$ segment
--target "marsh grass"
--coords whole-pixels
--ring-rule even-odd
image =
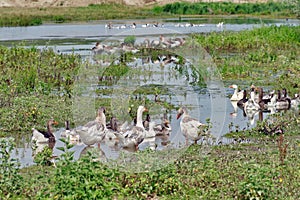
[[[299,79],[291,78],[297,76],[299,72],[300,40],[299,35],[300,31],[299,26],[271,26],[269,27],[256,28],[252,30],[248,30],[235,33],[227,31],[219,33],[212,33],[208,35],[199,35],[195,36],[197,41],[212,55],[214,60],[222,74],[223,80],[233,80],[237,79],[241,80],[245,80],[253,83],[259,85],[263,84],[265,86],[270,85],[274,87],[274,89],[281,89],[285,87],[293,94],[299,92]]]
[[[35,8],[23,7],[22,9],[16,8],[0,8],[0,26],[26,26],[39,25],[45,23],[57,23],[80,22],[86,22],[98,20],[129,19],[163,18],[172,17],[180,15],[189,17],[194,16],[212,16],[233,14],[236,15],[256,15],[278,17],[299,17],[299,6],[297,6],[297,2],[283,3],[278,2],[258,3],[242,3],[244,4],[227,2],[221,3],[208,3],[204,2],[196,3],[177,2],[172,4],[168,4],[163,6],[159,5],[139,7],[137,6],[128,6],[121,4],[91,4],[85,7],[43,7]]]
[[[266,3],[245,3],[239,4],[241,3],[223,2],[199,2],[195,3],[183,2],[177,2],[169,4],[162,6],[155,6],[153,9],[154,12],[161,13],[168,13],[184,15],[202,15],[209,14],[213,15],[228,14],[254,14],[265,15],[270,14],[274,15],[283,14],[289,16],[295,15],[299,16],[296,10],[294,10],[294,5],[290,2],[276,2],[270,1]]]
[[[0,26],[20,26],[39,25],[42,23],[54,23],[77,22],[75,21],[85,22],[99,20],[127,19],[133,18],[138,19],[142,19],[160,16],[160,15],[153,13],[151,9],[147,8],[142,8],[133,6],[129,6],[118,4],[92,4],[86,7],[59,7],[37,8],[24,8],[20,9],[12,8],[0,8],[1,15],[0,20]]]

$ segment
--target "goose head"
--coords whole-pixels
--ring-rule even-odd
[[[58,125],[58,122],[53,119],[50,119],[47,123],[47,128],[49,133],[52,133],[52,126],[54,125]]]
[[[230,85],[229,88],[238,89],[238,86],[234,84],[232,85]]]
[[[97,121],[103,125],[106,125],[106,118],[105,114],[106,110],[105,107],[100,107],[97,112],[97,114],[96,121]]]
[[[179,119],[183,114],[187,114],[187,111],[185,107],[180,107],[177,113],[177,119]]]

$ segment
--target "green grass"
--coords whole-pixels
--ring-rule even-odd
[[[79,22],[87,22],[97,20],[129,19],[142,19],[156,17],[160,17],[169,16],[171,15],[166,14],[162,16],[161,14],[155,14],[151,9],[147,8],[142,8],[133,6],[129,6],[118,4],[98,4],[96,5],[90,5],[86,7],[59,7],[37,8],[24,8],[20,9],[16,8],[0,8],[1,15],[0,20],[0,26],[20,26],[39,25],[43,23],[54,23]]]
[[[274,18],[299,17],[299,0],[295,0],[288,3],[273,2],[263,3],[245,3],[245,4],[222,2],[224,3],[190,3],[178,2],[162,6],[160,5],[140,7],[134,6],[128,6],[120,4],[94,4],[84,7],[58,7],[36,8],[29,8],[25,7],[21,9],[17,8],[0,8],[0,26],[26,26],[39,25],[45,23],[88,22],[98,20],[129,19],[165,18],[172,17],[180,15],[185,16],[208,16],[210,17],[220,15],[251,15],[268,16]]]
[[[219,15],[242,14],[267,15],[272,15],[277,16],[275,15],[294,16],[299,16],[298,10],[295,10],[295,6],[291,2],[289,3],[275,2],[271,1],[267,3],[245,3],[239,4],[241,3],[221,2],[214,2],[210,3],[206,2],[191,3],[183,2],[179,2],[163,5],[165,6],[157,6],[153,8],[153,11],[157,13],[169,13],[183,15],[208,15],[206,14],[215,15]]]

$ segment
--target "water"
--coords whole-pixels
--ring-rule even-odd
[[[126,92],[132,93],[139,88],[154,85],[159,85],[168,89],[168,93],[159,97],[176,106],[185,105],[189,108],[189,114],[204,123],[206,119],[210,119],[212,126],[212,133],[219,141],[226,142],[226,139],[221,136],[233,129],[241,130],[255,127],[257,120],[267,117],[268,113],[256,114],[251,119],[243,114],[242,110],[238,108],[227,98],[232,95],[233,90],[228,88],[229,82],[224,83],[218,76],[208,77],[203,86],[195,85],[191,68],[192,65],[199,66],[211,71],[211,74],[218,73],[215,66],[210,57],[203,52],[176,51],[176,53],[189,60],[189,64],[185,65],[187,74],[180,74],[174,63],[163,65],[159,62],[144,63],[140,57],[133,61],[127,64],[133,68],[145,71],[151,69],[151,75],[124,75],[118,82],[112,86],[97,85],[96,81],[92,88],[105,89],[113,88],[115,92],[107,97],[118,97],[121,88],[127,88]],[[142,25],[153,21],[137,21],[137,29],[107,29],[104,22],[93,23],[89,24],[53,24],[30,27],[4,27],[0,28],[0,44],[9,46],[13,44],[19,44],[22,40],[25,46],[35,45],[36,47],[41,49],[49,47],[61,53],[77,53],[81,55],[83,59],[93,63],[96,62],[90,50],[96,41],[104,40],[109,41],[113,40],[121,42],[128,35],[136,35],[136,43],[141,43],[145,38],[149,38],[150,40],[157,39],[159,35],[164,35],[167,37],[185,37],[189,34],[194,33],[203,33],[215,31],[239,31],[261,26],[261,20],[242,23],[242,21],[226,20],[219,19],[226,22],[221,28],[216,26],[217,21],[213,21],[214,23],[208,19],[187,20],[183,19],[179,22],[174,19],[170,19],[163,22],[163,27],[152,27],[142,28]],[[176,110],[173,109],[168,111],[168,116],[171,122],[172,132],[169,137],[157,137],[152,141],[148,141],[140,145],[140,149],[144,149],[148,147],[150,143],[156,143],[158,151],[166,148],[166,143],[170,143],[173,147],[177,148],[181,147],[185,140],[184,136],[180,133],[179,120],[176,120]],[[22,166],[32,165],[33,161],[31,144],[23,140],[15,150],[13,156],[20,159]],[[103,143],[100,151],[97,147],[102,158],[117,158],[122,149]],[[160,119],[165,110],[161,105],[151,107],[149,112],[155,122],[160,123]],[[86,151],[86,145],[79,143],[74,146],[71,150],[75,151],[74,157],[77,159]],[[284,24],[299,25],[299,21],[272,20],[268,20],[267,23],[278,25]],[[52,153],[59,156],[62,152],[56,148],[65,145],[58,139]],[[116,20],[112,22],[115,27],[125,24],[130,25],[135,21],[124,21]],[[196,60],[195,58],[201,54],[206,62]],[[55,133],[57,139],[64,128],[60,128]],[[154,102],[153,95],[145,96]],[[197,24],[198,26],[188,26],[189,23]],[[123,98],[130,98],[125,92]],[[128,105],[124,105],[123,108],[128,110]],[[117,101],[112,102],[120,106]],[[157,112],[161,109],[161,113]]]

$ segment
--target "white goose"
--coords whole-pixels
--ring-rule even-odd
[[[55,137],[52,132],[52,125],[56,125],[59,123],[54,120],[55,119],[50,119],[47,123],[47,130],[38,130],[34,128],[32,128],[32,132],[33,130],[31,141],[36,143],[40,143],[55,142]]]
[[[87,145],[93,145],[93,144],[101,142],[105,137],[106,133],[105,131],[106,129],[106,124],[105,109],[102,107],[98,109],[98,113],[97,116],[95,120],[89,122],[82,127],[76,129],[76,132],[78,132],[80,136],[82,142]]]
[[[208,125],[204,124],[193,118],[188,115],[186,108],[182,107],[178,109],[177,115],[177,119],[179,119],[182,115],[182,118],[180,124],[181,130],[183,134],[186,138],[186,142],[190,139],[194,141],[195,145],[197,142],[201,137],[209,132],[209,128]]]
[[[142,116],[143,112],[147,111],[147,109],[143,106],[139,106],[137,112],[137,121],[136,125],[131,128],[131,129],[124,131],[123,135],[121,132],[116,132],[116,135],[119,139],[124,149],[125,148],[135,148],[136,151],[137,149],[139,144],[142,143],[145,137],[146,132],[143,125]]]
[[[238,86],[234,84],[232,85],[231,85],[228,87],[235,89],[233,94],[231,98],[229,99],[232,101],[238,101],[242,99],[243,98],[243,94],[244,94],[243,90],[241,91],[238,90]]]

